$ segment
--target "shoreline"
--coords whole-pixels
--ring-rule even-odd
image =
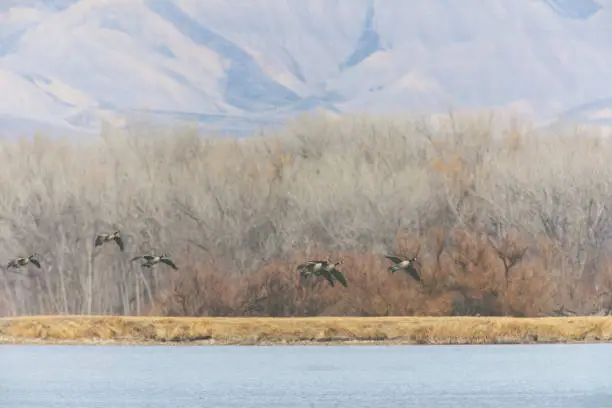
[[[353,346],[382,345],[474,345],[531,344],[569,344],[612,343],[612,317],[606,316],[541,317],[537,318],[485,317],[313,317],[300,318],[282,317],[277,318],[241,317],[203,317],[199,318],[183,317],[72,316],[31,316],[0,318],[0,345],[86,345],[201,346],[326,346],[349,345]]]

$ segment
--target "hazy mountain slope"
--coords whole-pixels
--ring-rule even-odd
[[[67,0],[59,1],[9,0],[0,5],[0,93],[11,96],[0,103],[0,116],[94,129],[102,118],[110,120],[125,113],[147,111],[169,118],[180,116],[199,120],[218,128],[247,128],[253,124],[273,121],[315,107],[339,111],[395,112],[408,109],[443,110],[448,102],[467,107],[515,105],[545,119],[580,106],[605,110],[612,95],[609,68],[612,64],[612,1],[549,0],[545,1],[465,0],[461,2],[445,0],[301,0]]]

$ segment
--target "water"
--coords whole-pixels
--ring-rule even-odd
[[[408,407],[587,408],[612,407],[612,345],[437,346],[389,347],[362,346],[272,347],[56,346],[20,346],[0,345],[0,407],[5,408],[42,407],[46,408],[129,407],[171,408],[210,407],[281,407],[285,408],[312,407]]]

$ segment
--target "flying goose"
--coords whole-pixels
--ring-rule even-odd
[[[394,255],[385,255],[385,258],[391,260],[394,264],[387,269],[394,273],[399,270],[402,270],[409,274],[410,276],[418,282],[421,282],[421,276],[413,264],[418,264],[420,268],[422,266],[418,260],[416,254],[414,257],[410,258]]]
[[[7,268],[13,268],[17,269],[31,263],[36,266],[36,267],[41,268],[41,267],[39,260],[38,261],[39,255],[36,253],[26,257],[21,257],[15,258],[9,261],[8,265],[7,263]]]
[[[94,246],[97,247],[102,245],[106,242],[115,241],[119,247],[121,251],[124,251],[124,244],[119,230],[111,233],[103,233],[96,235],[95,242]]]
[[[141,264],[142,267],[150,268],[159,263],[160,262],[164,263],[176,270],[178,269],[168,254],[163,253],[160,255],[150,255],[136,256],[130,261],[134,261],[140,259],[145,260]]]
[[[343,273],[337,269],[337,266],[343,263],[342,259],[339,262],[333,263],[329,260],[312,260],[298,265],[296,269],[300,272],[300,276],[304,278],[308,278],[311,276],[323,276],[329,282],[331,286],[334,286],[337,279],[344,287],[347,287],[347,282]]]

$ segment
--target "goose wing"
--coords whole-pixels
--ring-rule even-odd
[[[345,287],[347,287],[347,282],[343,273],[340,271],[336,269],[334,269],[330,271],[331,275]]]
[[[124,251],[124,243],[121,237],[120,236],[116,236],[115,239],[114,239],[117,244],[122,252]]]
[[[312,261],[308,261],[301,264],[297,265],[296,269],[298,270],[303,269],[308,267],[313,266],[318,263],[322,262],[323,261],[313,260]]]
[[[95,239],[94,246],[96,247],[102,245],[104,242],[104,236],[102,235],[97,235]]]
[[[36,259],[30,259],[30,262],[39,268],[41,268],[41,266],[40,262]]]
[[[142,256],[137,256],[131,259],[131,261],[134,261],[140,259],[145,259],[146,261],[150,261],[156,257],[152,255],[140,255]]]
[[[405,260],[404,259],[400,257],[394,255],[390,255],[388,254],[384,256],[385,258],[390,260],[396,264],[401,262]]]
[[[160,262],[162,262],[168,265],[173,268],[173,269],[178,270],[178,269],[171,259],[166,258],[162,258],[161,260],[160,258]]]
[[[333,276],[332,275],[329,271],[325,271],[321,273],[325,278],[329,282],[332,287],[335,285],[335,281]]]
[[[421,282],[421,278],[420,275],[416,269],[413,265],[409,265],[405,270],[410,276],[416,280],[416,281]]]

